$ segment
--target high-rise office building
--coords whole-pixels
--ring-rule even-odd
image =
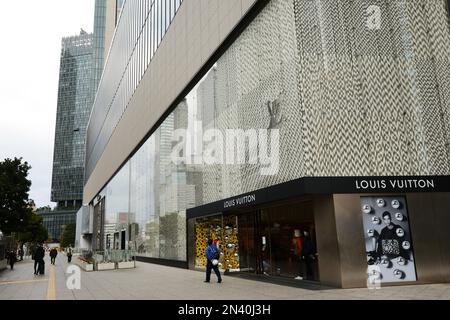
[[[93,102],[93,75],[96,71],[93,67],[93,35],[81,30],[80,35],[63,38],[62,42],[56,122],[51,195],[51,201],[57,202],[57,207],[53,210],[49,210],[38,212],[43,218],[43,223],[49,233],[49,238],[54,241],[58,241],[65,227],[69,224],[76,223],[76,212],[82,206],[84,175],[85,149],[85,140],[87,125]]]
[[[93,39],[92,34],[87,33],[82,30],[80,35],[63,38],[62,43],[58,100],[55,135],[51,200],[57,203],[58,208],[76,208],[81,206],[83,194],[83,186],[85,151],[85,140],[87,125],[93,101],[92,81],[92,70]]]
[[[94,250],[107,240],[101,233],[113,232],[120,250],[135,241],[139,260],[195,269],[205,267],[204,251],[207,239],[214,239],[221,251],[220,267],[229,272],[258,274],[285,281],[309,280],[338,287],[364,287],[370,284],[450,282],[450,252],[444,249],[450,240],[450,166],[448,161],[450,154],[450,31],[446,0],[389,1],[331,0],[144,0],[124,2],[88,127],[84,203],[98,213],[94,220],[99,235]],[[115,220],[118,213],[131,216],[125,221],[133,225],[133,234]],[[184,163],[177,163],[182,144],[188,146]],[[200,139],[191,139],[190,133],[197,130]],[[236,132],[243,132],[242,140],[231,137]]]
[[[83,190],[86,130],[96,92],[101,79],[110,46],[123,3],[119,0],[95,0],[94,29],[93,35],[82,31],[79,36],[64,38],[62,42],[62,48],[56,131],[55,132],[55,145],[51,199],[59,204],[55,212],[70,210],[80,210],[78,219],[81,223],[77,227],[77,237],[82,240],[82,235],[89,237],[92,231],[84,227],[90,213],[84,208],[80,208]]]

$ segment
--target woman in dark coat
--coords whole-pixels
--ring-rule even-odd
[[[56,248],[52,248],[54,249],[51,249],[50,254],[51,260],[51,264],[53,264],[54,266],[56,258],[56,257],[58,253]]]
[[[9,257],[9,262],[11,270],[13,270],[14,265],[17,260],[16,254],[15,251],[10,251],[8,255]]]

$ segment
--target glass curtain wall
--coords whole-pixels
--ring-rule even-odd
[[[87,137],[86,181],[94,168],[106,145],[111,134],[119,121],[150,63],[179,8],[183,0],[141,0],[131,1],[117,0],[117,27],[112,42],[110,52],[103,73],[99,86],[90,120]]]

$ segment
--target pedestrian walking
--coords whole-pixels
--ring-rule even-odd
[[[11,250],[8,255],[9,257],[9,259],[10,269],[13,270],[14,265],[17,260],[16,252],[13,250]]]
[[[18,253],[20,257],[20,261],[23,261],[24,251],[21,249],[19,249]]]
[[[67,253],[68,263],[71,263],[72,255],[72,249],[70,245],[69,246],[67,249]]]
[[[40,245],[37,246],[39,247],[37,247],[32,255],[32,257],[34,260],[35,261],[34,266],[34,274],[36,275],[40,274],[38,273],[44,274],[45,265],[44,262],[45,252],[44,248]]]
[[[218,248],[213,244],[213,240],[209,238],[208,242],[208,246],[206,249],[205,253],[207,261],[206,272],[206,278],[205,283],[209,283],[210,282],[211,270],[215,270],[214,271],[218,279],[218,283],[222,283],[222,279],[218,267],[218,260],[220,256]]]
[[[53,248],[50,250],[51,264],[55,265],[55,263],[56,257],[58,253],[56,248]]]

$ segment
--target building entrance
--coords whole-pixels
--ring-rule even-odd
[[[237,211],[196,219],[195,225],[196,251],[195,266],[201,268],[206,266],[205,250],[207,240],[212,239],[221,252],[221,256],[219,260],[221,269],[226,272],[235,272],[293,279],[319,281],[318,258],[316,247],[316,235],[312,200],[292,200],[281,203],[267,205],[263,207]]]
[[[240,272],[244,272],[296,279],[319,281],[314,218],[312,203],[307,201],[291,203],[268,207],[238,215],[238,227],[239,231],[238,238]]]

